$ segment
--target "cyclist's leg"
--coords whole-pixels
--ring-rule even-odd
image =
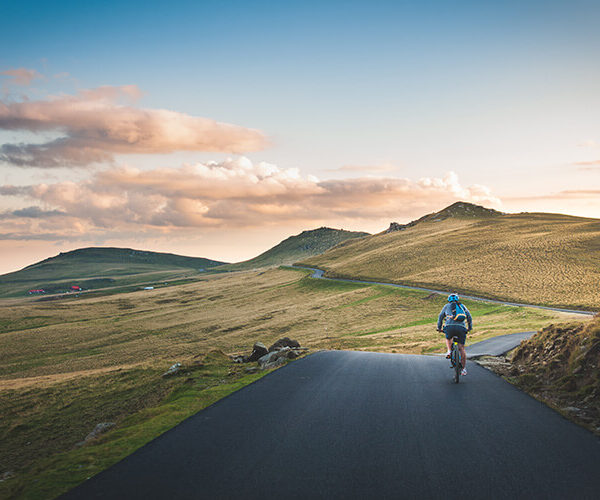
[[[447,352],[448,351],[449,353],[452,349],[452,338],[450,338],[450,339],[446,337]]]
[[[463,368],[466,368],[466,364],[467,358],[465,350],[466,336],[466,329],[462,327],[456,327],[456,335],[458,339],[458,346],[460,354],[461,360],[461,364]]]
[[[466,357],[465,345],[460,343],[458,343],[458,346],[460,354],[461,363],[463,368],[466,368],[467,356]]]
[[[452,339],[453,335],[448,331],[450,331],[448,327],[449,326],[444,326],[442,329],[443,334],[444,332],[447,349],[447,353],[450,353],[452,349]]]

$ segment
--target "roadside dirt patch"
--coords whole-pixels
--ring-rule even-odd
[[[32,386],[39,388],[81,377],[90,376],[112,372],[131,369],[142,365],[145,363],[136,363],[124,365],[116,366],[87,370],[78,371],[54,374],[41,376],[22,378],[4,379],[0,380],[0,391],[5,390],[16,390]]]

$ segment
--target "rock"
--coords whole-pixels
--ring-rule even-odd
[[[256,366],[250,366],[252,367],[248,367],[243,370],[247,373],[252,374],[250,373],[255,373],[257,372],[259,368]]]
[[[235,363],[245,363],[247,359],[247,356],[241,355],[235,355],[237,356],[233,356],[232,361]]]
[[[278,340],[272,345],[269,347],[268,351],[271,352],[278,350],[284,347],[297,348],[301,347],[300,346],[299,342],[295,340],[293,340],[287,337],[285,337]]]
[[[7,471],[1,474],[0,475],[0,482],[2,482],[11,478],[15,475],[14,474],[12,471]]]
[[[246,362],[258,361],[259,359],[260,358],[269,352],[265,345],[264,344],[260,342],[256,342],[253,347],[253,350],[250,356],[247,357]]]
[[[261,367],[262,370],[266,370],[278,367],[286,363],[286,358],[284,357],[273,357],[275,358],[270,361],[262,364]]]
[[[116,424],[113,422],[103,422],[98,424],[97,424],[93,431],[88,434],[84,440],[76,444],[76,446],[82,446],[87,443],[91,440],[94,439],[101,434],[107,431]]]
[[[176,374],[180,371],[182,367],[182,363],[177,362],[168,369],[162,376],[164,378],[175,375]]]
[[[577,407],[569,406],[562,409],[565,411],[576,413],[583,411]]]
[[[258,362],[262,370],[273,368],[284,364],[287,359],[293,359],[297,358],[300,354],[296,351],[288,347],[284,347],[279,350],[270,352],[260,358],[259,358]]]
[[[300,354],[298,351],[294,350],[290,350],[287,354],[287,358],[290,359],[294,359],[300,356]]]
[[[263,366],[276,360],[279,356],[279,351],[274,351],[264,355],[257,360],[260,366],[263,367]]]
[[[389,228],[384,232],[388,233],[392,232],[405,230],[407,227],[407,225],[396,223],[398,222],[391,222]]]

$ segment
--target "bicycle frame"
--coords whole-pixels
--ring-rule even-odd
[[[451,364],[454,369],[454,379],[455,383],[459,383],[460,376],[462,368],[462,362],[459,348],[458,346],[457,337],[453,337],[452,341],[453,339],[451,354]]]

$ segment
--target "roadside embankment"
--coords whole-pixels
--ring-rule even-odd
[[[504,376],[512,383],[560,412],[568,418],[600,435],[600,314],[590,322],[559,324],[548,326],[520,345],[507,358],[485,359],[479,360],[481,364]]]

